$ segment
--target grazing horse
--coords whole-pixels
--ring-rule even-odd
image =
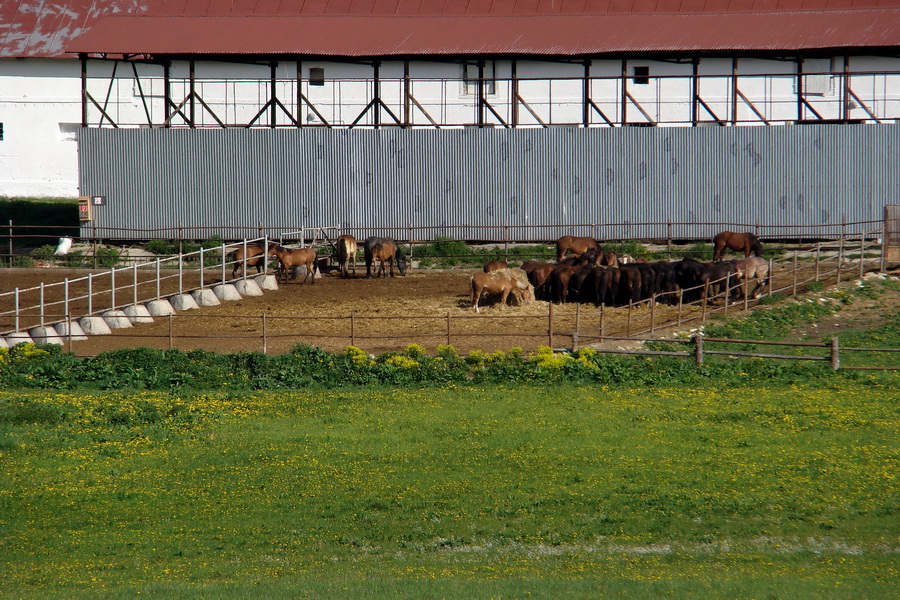
[[[349,277],[350,265],[352,265],[353,276],[356,276],[355,266],[356,268],[357,241],[352,235],[345,234],[337,237],[337,252],[341,275],[344,277]]]
[[[489,273],[491,272],[509,268],[507,261],[503,260],[490,260],[485,263],[483,267],[483,273]]]
[[[470,282],[472,293],[472,305],[479,314],[480,312],[479,301],[483,293],[501,294],[500,308],[505,307],[508,296],[512,293],[520,293],[526,304],[534,300],[533,288],[523,276],[516,277],[513,271],[517,270],[504,269],[487,273],[483,272],[477,273],[471,277]]]
[[[764,258],[756,257],[749,257],[747,258],[734,261],[737,269],[739,278],[743,281],[756,280],[756,287],[748,295],[749,297],[758,298],[762,291],[769,283],[769,264]]]
[[[526,272],[529,281],[534,287],[537,290],[541,289],[548,278],[550,274],[557,265],[542,262],[534,260],[529,260],[524,262],[521,268]]]
[[[733,261],[725,261],[723,262],[705,264],[701,278],[703,285],[703,297],[704,303],[708,303],[710,289],[715,294],[713,298],[720,294],[725,295],[728,291],[728,296],[732,302],[738,300],[739,290],[739,272]]]
[[[557,262],[561,262],[568,251],[575,256],[579,256],[590,249],[594,249],[599,252],[599,244],[593,238],[589,237],[563,236],[557,240]]]
[[[293,267],[306,266],[306,274],[303,281],[304,284],[310,277],[313,284],[315,283],[315,275],[317,268],[317,254],[315,250],[311,248],[290,249],[277,245],[274,250],[280,264],[280,276],[286,284],[289,277],[293,279]]]
[[[738,233],[729,231],[725,231],[715,235],[713,239],[714,251],[713,262],[718,262],[722,257],[726,246],[730,249],[737,252],[743,252],[745,258],[749,257],[751,253],[758,257],[762,257],[762,246],[760,241],[756,235],[750,232]]]
[[[264,251],[262,245],[256,244],[246,245],[246,258],[244,253],[245,247],[240,245],[233,254],[231,259],[235,262],[232,274],[232,278],[236,277],[238,272],[243,268],[244,276],[246,276],[246,267],[250,266],[255,267],[258,275],[261,271],[267,257],[275,254],[275,248],[277,244],[273,242],[268,242],[269,251],[265,252],[266,258],[263,257]]]
[[[396,262],[400,275],[405,276],[407,272],[407,265],[405,257],[394,240],[388,238],[370,237],[364,241],[364,252],[367,271],[367,277],[372,277],[372,267],[374,262],[377,261],[381,264],[376,271],[376,277],[382,277],[386,276],[385,269],[385,263],[388,264],[390,276],[394,278],[394,262]]]

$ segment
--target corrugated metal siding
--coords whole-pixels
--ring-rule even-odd
[[[900,198],[900,124],[872,126],[819,126],[751,127],[471,130],[283,130],[83,129],[79,139],[82,195],[106,195],[107,205],[95,208],[95,222],[82,233],[107,238],[178,237],[177,227],[209,229],[185,231],[185,237],[240,237],[257,235],[259,225],[272,236],[310,226],[341,225],[360,237],[391,227],[396,238],[407,239],[409,226],[432,228],[414,232],[418,240],[445,234],[458,239],[505,239],[504,225],[558,226],[510,230],[510,240],[554,239],[565,234],[594,235],[602,239],[666,237],[669,221],[675,238],[706,238],[727,227],[762,225],[761,234],[787,237],[822,232],[812,226],[831,225],[831,233],[839,233],[842,221],[880,220],[884,206]]]

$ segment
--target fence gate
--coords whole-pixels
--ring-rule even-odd
[[[896,263],[900,262],[900,204],[893,204],[889,205],[885,205],[884,242],[884,255],[886,263]]]

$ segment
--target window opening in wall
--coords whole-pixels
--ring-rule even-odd
[[[812,74],[803,75],[803,93],[807,96],[825,96],[834,94],[835,65],[834,60],[830,59],[829,61],[817,60],[811,60],[804,64],[804,70],[810,70]],[[794,86],[794,94],[798,93],[797,81],[795,79]]]
[[[3,123],[0,123],[0,141],[3,141],[4,137]]]
[[[309,84],[313,86],[325,86],[325,79],[324,68],[317,67],[309,68]]]
[[[479,67],[477,63],[466,63],[463,67],[463,71],[464,94],[469,95],[478,95]],[[484,86],[484,95],[490,95],[495,94],[495,61],[485,61],[483,70]]]
[[[59,129],[60,133],[59,138],[62,141],[77,141],[78,132],[81,128],[80,123],[59,123]]]
[[[633,69],[633,84],[649,84],[649,66],[634,66]]]

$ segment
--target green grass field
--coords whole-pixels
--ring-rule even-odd
[[[170,393],[159,392],[0,391],[0,596],[7,598],[708,598],[894,598],[898,580],[898,389],[861,378],[791,386],[778,384],[721,389],[715,385],[617,389],[541,384],[489,388],[346,388],[339,391]]]

